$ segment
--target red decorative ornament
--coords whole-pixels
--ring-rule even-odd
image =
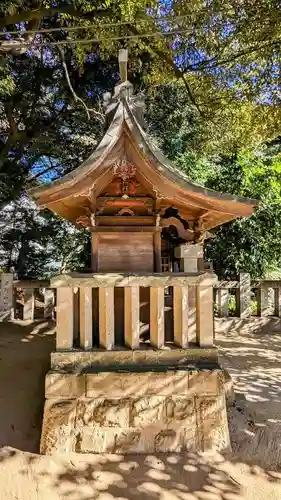
[[[130,182],[129,187],[129,194],[131,195],[135,195],[136,193],[137,186],[136,183],[132,182]]]
[[[114,167],[114,175],[115,175],[121,178],[123,182],[128,182],[129,179],[135,176],[136,172],[136,167],[135,167],[129,163],[126,159],[122,159],[117,162],[116,163]]]

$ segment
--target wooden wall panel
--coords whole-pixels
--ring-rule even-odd
[[[153,233],[129,232],[120,233],[100,233],[98,237],[98,272],[153,272],[154,268],[154,258],[153,237]]]

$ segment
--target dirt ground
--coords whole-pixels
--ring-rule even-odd
[[[228,410],[233,451],[231,455],[207,454],[133,455],[126,456],[114,455],[74,455],[45,457],[38,454],[44,392],[44,378],[49,365],[50,352],[54,349],[54,338],[53,325],[45,322],[24,325],[19,321],[12,324],[0,323],[0,500],[191,500],[281,500],[281,334],[271,333],[260,335],[252,333],[241,335],[228,333],[217,338],[222,365],[229,371],[234,379],[237,396],[236,406]]]

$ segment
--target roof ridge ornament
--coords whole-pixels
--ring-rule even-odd
[[[127,72],[128,54],[128,50],[126,49],[120,49],[119,52],[118,60],[119,62],[119,73],[121,78],[121,82],[126,82],[127,80]]]

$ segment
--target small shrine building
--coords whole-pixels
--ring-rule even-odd
[[[81,166],[49,185],[31,189],[30,194],[40,207],[49,209],[76,225],[86,227],[91,232],[91,270],[83,274],[74,273],[53,278],[52,286],[57,288],[57,351],[52,354],[51,369],[46,378],[46,401],[40,451],[125,452],[182,451],[190,448],[203,450],[213,445],[221,449],[229,446],[222,372],[218,365],[216,349],[213,342],[213,285],[217,277],[204,269],[203,244],[212,228],[236,218],[251,215],[257,203],[252,200],[219,193],[191,183],[184,173],[175,167],[150,140],[146,132],[143,96],[134,95],[132,84],[127,81],[126,51],[120,51],[120,67],[121,83],[115,87],[113,95],[105,98],[107,130],[99,146]]]

